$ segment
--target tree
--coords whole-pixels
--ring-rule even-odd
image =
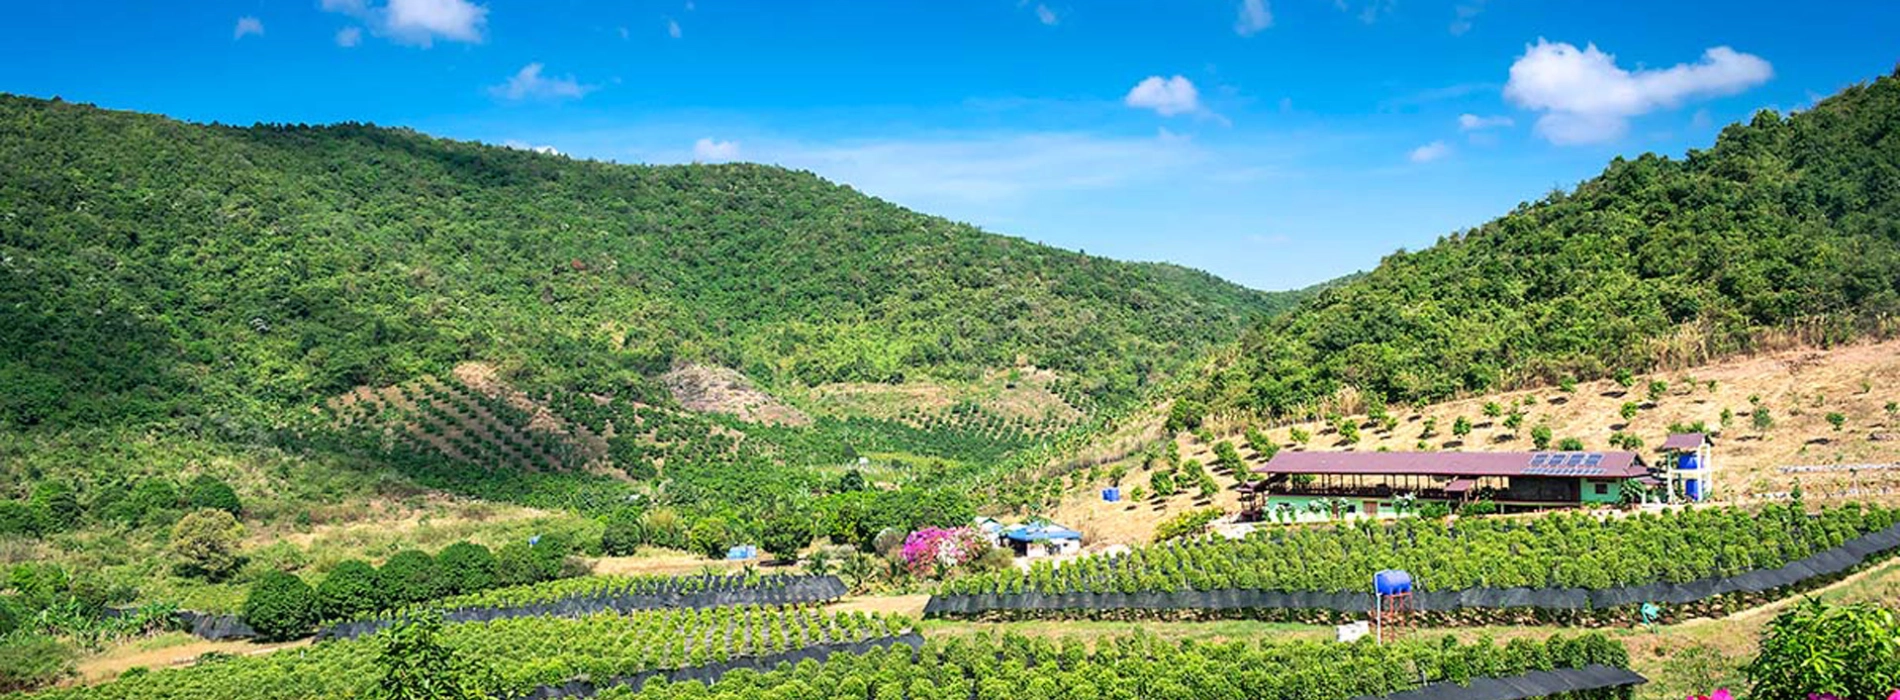
[[[235,516],[240,514],[242,506],[240,501],[232,488],[223,481],[206,474],[200,474],[188,484],[186,492],[186,501],[191,508],[210,508],[225,511]]]
[[[381,648],[375,662],[381,673],[370,697],[380,700],[484,700],[501,695],[502,685],[499,676],[489,667],[469,656],[457,652],[440,642],[442,621],[438,612],[426,611],[400,621],[381,637]]]
[[[845,493],[863,491],[869,488],[861,470],[854,468],[846,471],[839,479],[834,490],[840,493]]]
[[[128,522],[132,524],[168,521],[172,512],[178,507],[180,499],[172,484],[164,478],[150,478],[137,483],[128,501],[128,507],[124,512]]]
[[[1620,417],[1626,422],[1632,421],[1637,416],[1640,409],[1640,405],[1632,401],[1622,403],[1619,412]]]
[[[516,540],[503,545],[495,554],[494,582],[498,586],[511,586],[531,584],[542,580],[539,560],[531,545],[524,541]]]
[[[1656,403],[1664,396],[1668,388],[1668,383],[1661,380],[1654,380],[1649,383],[1647,389],[1647,400],[1651,403]]]
[[[1532,428],[1530,432],[1535,449],[1540,450],[1545,450],[1549,448],[1552,438],[1552,429],[1546,424],[1541,423]]]
[[[316,606],[321,619],[336,620],[352,619],[384,609],[389,602],[379,575],[375,568],[363,561],[354,559],[342,562],[332,569],[314,590]]]
[[[1311,437],[1310,432],[1297,427],[1289,428],[1289,436],[1296,444],[1304,445],[1308,443]]]
[[[1833,428],[1837,432],[1843,429],[1846,418],[1841,412],[1828,412],[1825,417],[1826,420]]]
[[[633,508],[622,508],[612,513],[607,519],[601,542],[602,551],[609,556],[629,556],[635,553],[644,540],[644,533],[641,523],[641,510]]]
[[[1614,372],[1613,377],[1615,383],[1622,389],[1627,390],[1633,387],[1634,383],[1634,377],[1630,370],[1623,368],[1619,368]]]
[[[1505,416],[1503,423],[1504,427],[1513,434],[1521,427],[1526,416],[1525,412],[1518,410],[1513,410]]]
[[[723,559],[727,553],[728,548],[734,544],[732,531],[723,518],[714,516],[701,519],[692,526],[689,537],[691,550],[713,559]]]
[[[61,480],[44,480],[35,485],[29,499],[29,503],[40,523],[40,531],[45,532],[61,531],[74,527],[78,522],[81,514],[78,501],[71,487]]]
[[[244,528],[230,513],[220,510],[205,508],[193,512],[178,521],[173,528],[169,547],[173,554],[182,560],[182,570],[190,575],[199,575],[213,581],[221,580],[234,571],[240,561],[237,550],[244,534]]]
[[[1742,669],[1751,681],[1750,698],[1803,698],[1824,694],[1840,698],[1883,698],[1900,685],[1900,625],[1894,612],[1871,604],[1830,605],[1811,597],[1777,616],[1763,632],[1757,657]]]
[[[1243,461],[1234,445],[1228,441],[1222,440],[1215,444],[1213,450],[1216,457],[1216,464],[1222,468],[1226,469],[1231,473],[1238,474],[1244,467]]]
[[[1558,449],[1562,451],[1581,451],[1585,449],[1583,442],[1580,438],[1572,437],[1566,437],[1559,441]]]
[[[437,554],[436,561],[448,594],[464,594],[485,590],[494,586],[496,562],[494,555],[483,545],[470,542],[457,542],[446,547]]]
[[[281,641],[304,635],[319,618],[312,589],[295,575],[280,571],[272,571],[267,573],[252,586],[243,606],[242,619],[254,628],[264,641]]]
[[[1207,407],[1198,401],[1190,399],[1178,399],[1172,404],[1166,423],[1166,429],[1172,433],[1199,428]]]
[[[1482,411],[1484,416],[1495,419],[1501,416],[1503,412],[1502,405],[1495,401],[1488,401],[1483,404]]]
[[[1758,405],[1754,409],[1751,415],[1751,423],[1754,429],[1758,432],[1765,432],[1773,427],[1775,423],[1767,407]]]
[[[788,563],[796,562],[800,551],[811,543],[813,537],[809,523],[804,517],[796,514],[783,514],[778,517],[768,519],[761,537],[760,546],[778,561]]]
[[[434,558],[419,550],[411,549],[399,552],[386,560],[379,572],[381,582],[388,594],[390,602],[397,605],[423,602],[442,596],[445,585]]]
[[[1454,421],[1452,428],[1452,432],[1455,437],[1462,440],[1472,432],[1473,427],[1471,421],[1463,416],[1459,416]]]
[[[1436,433],[1438,423],[1436,417],[1429,417],[1424,419],[1421,432],[1419,436],[1421,440],[1433,437]]]
[[[1150,475],[1150,490],[1156,499],[1165,499],[1174,495],[1175,491],[1175,479],[1171,472],[1163,470],[1157,470]]]

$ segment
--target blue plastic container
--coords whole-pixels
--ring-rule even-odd
[[[1394,595],[1412,592],[1412,577],[1406,572],[1402,570],[1384,570],[1376,573],[1374,577],[1375,592],[1379,595]]]
[[[1102,489],[1101,494],[1102,499],[1106,502],[1117,502],[1121,500],[1121,492],[1119,488],[1115,487]]]
[[[1703,500],[1704,496],[1701,479],[1692,477],[1685,477],[1683,486],[1685,495],[1692,501],[1699,502]],[[1678,469],[1682,471],[1691,471],[1698,470],[1700,466],[1698,456],[1692,453],[1687,453],[1679,456],[1678,461]]]

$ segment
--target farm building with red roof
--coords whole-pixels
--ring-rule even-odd
[[[1632,480],[1651,487],[1656,482],[1640,456],[1633,452],[1305,452],[1283,451],[1254,471],[1265,476],[1247,487],[1248,507],[1256,512],[1290,507],[1305,512],[1317,501],[1348,513],[1377,516],[1408,496],[1420,502],[1440,501],[1455,506],[1468,501],[1487,500],[1510,512],[1590,505],[1609,505],[1619,503]]]

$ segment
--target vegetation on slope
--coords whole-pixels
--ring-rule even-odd
[[[1335,408],[1352,410],[1358,396],[1414,405],[1471,392],[1680,366],[1781,341],[1824,343],[1892,332],[1900,300],[1900,156],[1900,74],[1849,89],[1791,117],[1763,111],[1749,124],[1728,126],[1713,147],[1678,160],[1650,154],[1613,162],[1600,176],[1421,251],[1395,253],[1364,277],[1321,293],[1300,311],[1259,325],[1197,386],[1184,413],[1235,408],[1277,415],[1314,415]]]
[[[1095,399],[1118,399],[1287,300],[1168,265],[1120,263],[981,232],[973,227],[914,213],[801,172],[751,165],[625,166],[435,139],[411,131],[360,125],[222,127],[18,97],[0,99],[0,304],[9,310],[0,325],[0,426],[251,417],[368,385],[390,385],[473,359],[494,362],[529,392],[551,387],[656,399],[649,378],[686,359],[734,367],[768,386],[966,376],[1023,361],[1074,376]]]

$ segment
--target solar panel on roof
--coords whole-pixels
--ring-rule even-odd
[[[1530,467],[1539,467],[1545,465],[1545,455],[1541,453],[1535,453],[1530,457],[1529,464]]]
[[[1584,463],[1587,466],[1598,466],[1603,460],[1605,455],[1598,453],[1592,453],[1586,456],[1586,459]]]
[[[1573,453],[1567,456],[1566,466],[1582,466],[1585,456],[1585,455],[1581,453]]]

